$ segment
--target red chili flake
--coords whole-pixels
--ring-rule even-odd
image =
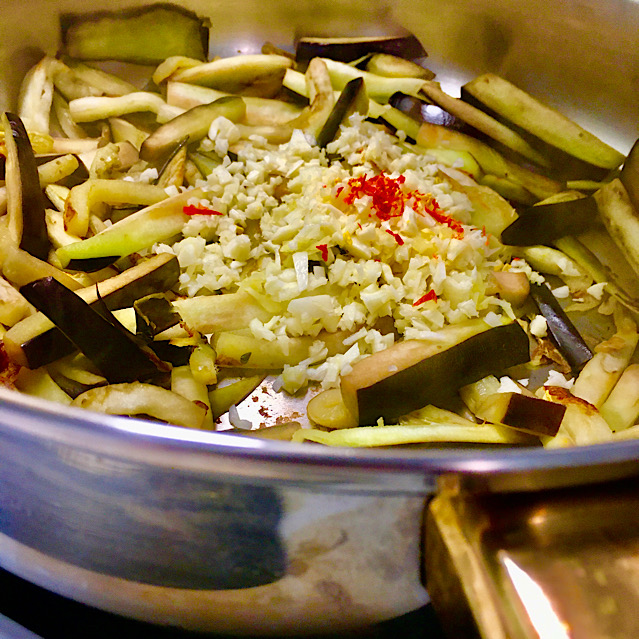
[[[450,216],[445,214],[436,200],[433,196],[429,194],[424,196],[422,201],[425,212],[438,222],[447,226],[453,230],[457,236],[463,236],[463,226],[456,220]]]
[[[316,245],[316,248],[321,252],[321,256],[323,261],[326,262],[328,261],[328,248],[327,244],[319,244],[321,245]]]
[[[398,234],[388,229],[385,229],[386,232],[393,237],[400,246],[404,244],[404,241],[402,237]]]
[[[183,208],[183,213],[187,215],[222,215],[224,214],[216,210],[201,206],[197,205],[185,205]]]
[[[405,181],[404,175],[392,179],[383,173],[371,177],[363,176],[352,178],[348,181],[348,191],[343,200],[348,204],[353,204],[356,199],[365,196],[369,196],[373,199],[371,206],[377,217],[382,221],[386,221],[392,218],[401,216],[403,212],[406,196],[401,188]],[[339,188],[336,195],[340,195],[343,189]]]
[[[412,304],[414,307],[418,306],[428,301],[437,301],[438,297],[434,290],[431,290]]]
[[[405,192],[403,186],[405,182],[405,176],[392,178],[382,172],[378,175],[370,177],[364,176],[352,178],[347,182],[347,187],[339,186],[336,192],[338,197],[344,193],[343,199],[346,204],[353,204],[356,199],[366,196],[372,198],[371,207],[375,215],[382,221],[387,221],[395,217],[401,217],[405,207],[409,205],[421,214],[426,213],[438,222],[451,228],[457,236],[463,236],[463,227],[457,220],[445,214],[433,196],[416,190]]]

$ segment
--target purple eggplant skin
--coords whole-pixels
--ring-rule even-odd
[[[603,180],[608,176],[610,170],[599,167],[577,158],[562,150],[555,147],[511,122],[470,94],[466,87],[461,86],[461,99],[465,102],[474,106],[510,128],[520,135],[549,160],[550,164],[549,168],[536,167],[538,170],[548,176],[565,181],[581,179],[589,179],[598,181]],[[496,149],[502,152],[503,148]]]
[[[342,392],[355,397],[359,425],[375,425],[381,416],[387,423],[394,423],[400,416],[430,404],[446,408],[457,395],[458,389],[491,374],[497,374],[511,367],[526,363],[530,360],[529,339],[524,329],[517,322],[498,326],[477,334],[405,368],[398,370],[390,375],[380,366],[381,378],[375,381],[368,378],[366,386],[356,382],[354,373],[342,377]],[[345,380],[350,378],[351,383],[346,385]]]
[[[51,277],[47,277],[32,282],[21,287],[20,292],[30,303],[52,321],[57,327],[96,367],[110,383],[121,383],[137,381],[150,382],[170,369],[160,361],[108,313],[104,315],[93,308],[78,296]]]
[[[68,263],[65,270],[78,271],[89,273],[96,272],[113,264],[119,260],[122,256],[107,256],[105,257],[91,258],[72,260]]]
[[[506,245],[523,246],[531,246],[541,244],[548,244],[561,237],[578,234],[588,229],[601,225],[596,200],[591,196],[565,201],[531,206],[520,211],[518,218],[502,231],[501,242]]]
[[[395,108],[405,113],[420,122],[425,122],[464,132],[470,133],[471,129],[464,121],[441,108],[426,101],[398,92],[389,99],[389,104]]]
[[[90,178],[89,172],[85,165],[77,154],[75,156],[78,160],[78,168],[73,173],[62,180],[58,183],[69,188],[71,188],[84,182]],[[57,158],[61,157],[66,154],[55,153],[53,154],[36,155],[36,164],[39,166]]]
[[[137,300],[133,305],[136,318],[136,333],[150,341],[157,334],[180,323],[181,317],[174,308],[167,296],[161,293],[154,293]]]
[[[126,282],[118,288],[110,290],[101,296],[102,303],[106,305],[108,309],[113,310],[124,308],[132,304],[138,299],[157,291],[169,290],[177,283],[179,275],[179,266],[176,258],[172,256],[167,262],[133,280]],[[54,327],[45,332],[37,334],[21,345],[30,368],[36,368],[43,366],[75,351],[75,345],[66,338],[62,332]]]
[[[79,14],[65,13],[60,16],[60,30],[63,49],[71,58],[90,60],[114,60],[139,64],[156,65],[171,56],[180,55],[204,61],[208,53],[209,39],[209,27],[191,10],[168,3],[159,2],[140,7],[113,11],[109,9]]]
[[[27,132],[21,120],[17,115],[7,112],[6,115],[12,136],[15,142],[17,174],[16,185],[20,189],[22,200],[22,236],[20,242],[20,248],[40,259],[46,261],[51,247],[47,232],[45,216],[45,200],[40,183],[36,160]],[[12,179],[10,175],[7,179]]]
[[[384,36],[365,38],[339,38],[301,37],[296,44],[295,59],[299,69],[304,69],[313,57],[323,57],[344,62],[350,62],[372,53],[386,53],[411,60],[428,56],[422,45],[413,34],[400,36]]]
[[[333,141],[338,131],[340,126],[356,109],[357,103],[359,98],[365,91],[363,78],[359,77],[351,80],[346,84],[320,132],[317,137],[317,145],[321,148],[325,148],[329,143]]]
[[[591,358],[593,354],[547,285],[530,283],[530,294],[541,315],[546,319],[548,334],[555,345],[571,367],[573,374],[577,374]]]

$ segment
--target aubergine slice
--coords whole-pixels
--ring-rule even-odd
[[[338,131],[341,124],[345,122],[353,113],[358,112],[364,114],[368,113],[368,97],[367,97],[363,78],[359,77],[349,81],[341,93],[322,128],[318,134],[316,139],[317,145],[321,148],[325,148],[329,143],[333,141]]]
[[[112,265],[120,259],[120,256],[104,256],[104,257],[70,260],[66,267],[66,270],[74,271],[78,271],[86,273],[93,273]]]
[[[469,129],[464,121],[438,106],[429,103],[419,98],[398,92],[390,97],[389,104],[400,111],[413,118],[418,122],[428,122],[432,124],[443,126],[450,129],[461,130]]]
[[[194,13],[176,6],[160,3],[146,7],[114,12],[107,11],[88,14],[64,14],[60,19],[64,52],[72,58],[84,60],[115,60],[143,64],[157,64],[172,56],[183,56],[205,60],[208,52],[209,29]]]
[[[602,186],[594,195],[598,208],[600,216],[610,236],[621,251],[636,274],[639,275],[639,213],[633,204],[623,182],[616,178]]]
[[[298,66],[303,68],[313,57],[323,57],[345,62],[350,62],[372,53],[385,53],[410,60],[415,58],[426,57],[427,53],[419,41],[415,36],[410,34],[399,36],[358,37],[346,38],[303,37],[296,41],[295,58]]]
[[[534,435],[554,437],[558,431],[567,407],[561,404],[515,392],[507,392],[505,393],[496,393],[486,398],[475,413],[480,418],[493,423],[500,423]]]
[[[437,148],[441,147],[459,151],[467,151],[472,155],[485,173],[511,181],[527,190],[539,200],[548,198],[562,191],[562,184],[524,166],[511,161],[504,157],[492,147],[478,139],[462,132],[439,125],[423,122],[418,127],[415,137],[416,143],[427,148]],[[384,120],[388,117],[383,114]]]
[[[171,75],[171,80],[203,86],[234,94],[245,96],[260,97],[266,98],[275,97],[282,87],[282,80],[287,70],[293,67],[294,61],[285,56],[256,54],[241,54],[228,57],[215,59],[207,63],[187,68],[182,68]]]
[[[41,312],[49,318],[58,328],[96,367],[110,383],[118,383],[138,381],[149,381],[170,370],[109,314],[104,315],[93,308],[80,297],[52,278],[43,278],[20,287],[21,294]]]
[[[465,122],[474,129],[482,133],[498,143],[539,166],[548,166],[548,160],[540,153],[520,134],[485,112],[462,100],[449,95],[441,89],[439,83],[432,81],[425,81],[420,91],[432,102]]]
[[[183,186],[184,182],[185,168],[188,157],[188,146],[189,138],[185,137],[177,143],[158,172],[158,176],[154,183],[162,188],[166,188],[172,185],[178,187]]]
[[[564,357],[574,373],[579,372],[583,367],[594,355],[563,309],[547,285],[530,283],[530,294],[541,315],[546,319],[548,335]]]
[[[385,53],[375,53],[366,61],[366,70],[375,74],[387,77],[413,77],[430,80],[435,77],[435,73],[428,69],[410,60],[397,56]]]
[[[399,342],[393,347],[372,355],[355,364],[350,372],[341,378],[341,387],[344,403],[358,425],[375,425],[380,417],[389,424],[400,416],[430,404],[439,405],[450,400],[461,387],[476,381],[490,374],[496,374],[512,366],[528,362],[530,358],[529,339],[523,328],[517,322],[492,328],[482,322],[474,322],[463,326],[452,326],[442,330],[459,341],[452,344],[423,342],[415,340]]]
[[[59,247],[56,253],[64,268],[71,260],[118,256],[123,257],[150,247],[157,242],[162,242],[180,233],[189,216],[183,211],[190,199],[203,197],[203,190],[197,188],[165,199],[125,217],[99,233],[78,242]]]
[[[77,155],[71,154],[39,154],[34,157],[38,168],[41,186],[53,184],[59,184],[71,188],[89,179],[89,171]]]
[[[548,244],[559,238],[569,235],[574,235],[601,224],[598,214],[598,208],[596,200],[591,196],[584,196],[580,194],[570,195],[570,199],[561,199],[546,203],[539,203],[519,211],[519,217],[504,230],[501,235],[501,242],[506,245],[525,246]]]
[[[619,178],[625,188],[629,198],[635,210],[639,211],[639,139],[633,145],[626,158],[620,173]]]
[[[135,311],[136,319],[136,333],[151,339],[159,333],[182,322],[181,317],[167,297],[161,293],[152,293],[135,301],[133,306]]]
[[[192,142],[197,142],[207,134],[211,124],[216,118],[222,116],[232,121],[236,122],[242,119],[246,112],[246,105],[240,96],[225,96],[209,104],[197,106],[176,117],[158,128],[143,142],[140,151],[140,158],[147,161],[156,161],[167,157],[184,138],[188,138]]]
[[[589,231],[578,236],[566,236],[558,239],[554,242],[555,246],[572,260],[597,283],[605,284],[605,289],[623,305],[634,312],[639,314],[639,282],[634,270],[629,264],[627,259],[604,228],[589,229]]]
[[[91,286],[76,292],[89,304],[96,304],[99,294],[103,304],[112,310],[129,307],[138,299],[150,294],[170,289],[177,283],[179,275],[179,265],[175,256],[168,254],[160,254],[141,262],[120,274],[99,283],[97,287]],[[76,347],[43,315],[39,313],[26,318],[12,327],[4,336],[5,347],[11,360],[21,365],[31,368],[37,368],[52,362],[74,351]]]
[[[160,359],[175,366],[186,366],[189,362],[194,349],[192,344],[179,345],[166,341],[153,341],[156,335],[182,322],[182,318],[164,293],[153,293],[136,300],[133,305],[136,322],[136,333]]]
[[[537,146],[545,156],[552,156],[552,149],[557,149],[590,165],[607,171],[619,167],[625,159],[623,155],[569,118],[525,92],[503,78],[491,73],[480,75],[463,86],[462,97],[483,110],[496,116],[503,122],[529,134],[537,141]],[[591,177],[592,172],[588,175],[582,173],[576,177]],[[558,164],[563,160],[561,155],[558,159],[554,164]],[[540,146],[539,141],[546,143]]]
[[[7,112],[2,117],[7,155],[6,168],[7,198],[7,211],[9,218],[9,229],[19,243],[19,247],[40,260],[46,261],[51,247],[47,231],[45,213],[45,203],[34,153],[25,128],[21,120],[17,115]]]
[[[231,406],[236,406],[249,396],[265,379],[265,375],[260,374],[250,376],[241,378],[228,384],[217,387],[209,392],[209,396],[213,417],[216,420],[228,411]]]

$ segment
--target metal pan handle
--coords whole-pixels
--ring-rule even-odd
[[[639,480],[627,480],[581,487],[528,493],[498,494],[472,494],[461,489],[454,478],[446,478],[441,491],[429,504],[425,526],[425,581],[435,610],[447,634],[453,637],[496,639],[635,639],[639,636]]]

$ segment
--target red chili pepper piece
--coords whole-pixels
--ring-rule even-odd
[[[197,205],[185,205],[183,208],[183,213],[187,215],[224,215],[221,212],[205,207]]]
[[[400,246],[404,244],[404,241],[402,237],[398,234],[388,229],[385,229],[386,232],[393,237]]]
[[[371,198],[371,208],[376,217],[382,221],[387,221],[395,217],[401,217],[406,206],[409,206],[421,214],[428,214],[439,223],[447,226],[453,230],[457,236],[463,235],[463,226],[456,220],[443,212],[435,198],[430,194],[424,194],[417,190],[405,190],[405,176],[391,178],[383,172],[372,177],[362,176],[351,178],[348,182],[346,187],[340,186],[337,190],[338,197],[347,192],[342,196],[346,204],[353,204],[356,199],[366,196]]]
[[[418,306],[428,301],[437,301],[438,297],[434,290],[431,290],[412,304],[414,307]]]
[[[321,255],[323,261],[326,262],[328,261],[328,246],[325,244],[321,244],[316,246],[316,248],[320,251]]]

